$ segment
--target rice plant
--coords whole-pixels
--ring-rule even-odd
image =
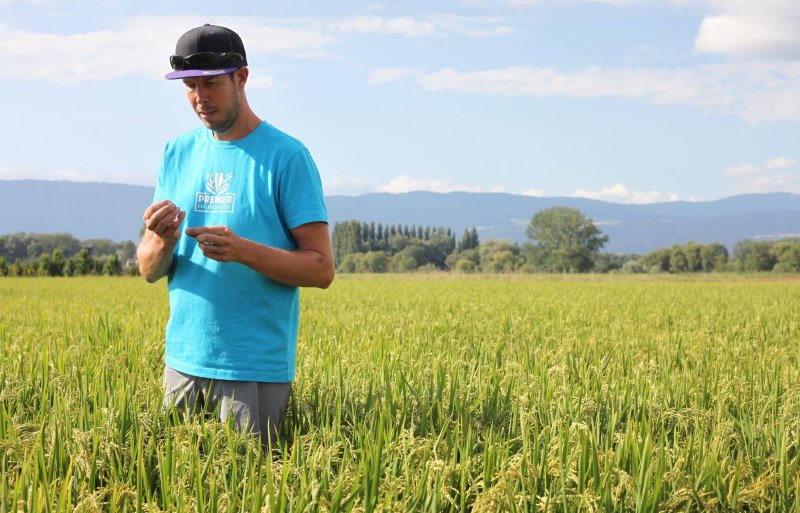
[[[278,445],[265,454],[255,441],[207,415],[181,415],[161,408],[164,327],[168,314],[165,288],[126,278],[0,279],[0,511],[187,511],[208,512],[539,511],[796,511],[800,486],[800,282],[725,281],[528,278],[455,279],[418,276],[368,278],[355,276],[338,279],[328,291],[303,290],[297,379]]]

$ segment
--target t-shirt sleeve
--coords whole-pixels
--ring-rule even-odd
[[[281,174],[278,184],[280,197],[279,210],[286,226],[290,230],[311,222],[323,222],[328,223],[328,217],[319,172],[308,150],[304,149],[292,157],[287,163]]]
[[[164,184],[165,180],[165,162],[166,162],[169,145],[166,145],[162,157],[161,164],[157,176],[157,181],[154,193],[153,199],[153,203],[160,201],[168,198],[165,198]]]

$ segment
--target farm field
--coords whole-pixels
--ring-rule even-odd
[[[800,511],[800,281],[746,277],[668,278],[516,277],[339,276],[328,291],[303,289],[297,377],[280,444],[267,454],[228,426],[201,415],[183,417],[162,410],[163,333],[168,314],[165,281],[152,286],[137,278],[2,278],[0,286],[0,511],[190,511],[194,512],[371,511]]]

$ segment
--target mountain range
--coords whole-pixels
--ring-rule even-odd
[[[330,196],[326,198],[331,225],[338,221],[354,220],[387,224],[439,226],[453,229],[458,236],[466,229],[476,226],[482,241],[492,238],[524,242],[526,228],[535,212],[555,205],[576,208],[591,218],[609,238],[605,251],[620,253],[645,253],[654,249],[692,241],[704,243],[719,242],[731,248],[737,241],[745,239],[767,240],[800,236],[800,195],[785,193],[748,194],[711,201],[654,203],[641,205],[613,203],[582,198],[564,197],[532,197],[502,193],[434,192],[410,192],[401,194],[373,193],[356,196]],[[19,232],[48,233],[69,233],[80,239],[103,238],[119,241],[138,239],[143,211],[153,198],[153,188],[135,185],[54,181],[14,180],[0,182],[3,200],[0,204],[0,234]]]

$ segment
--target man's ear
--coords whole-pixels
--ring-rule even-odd
[[[234,80],[238,88],[242,88],[246,83],[249,76],[249,68],[245,66],[238,69],[233,73]]]

